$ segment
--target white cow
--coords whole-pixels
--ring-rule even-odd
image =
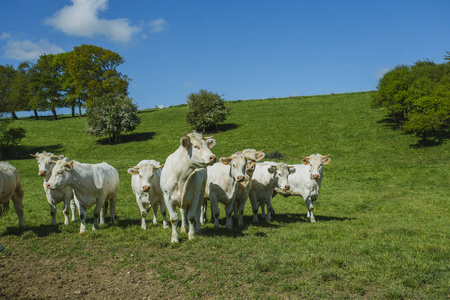
[[[64,155],[57,156],[51,153],[45,151],[42,153],[37,152],[35,155],[31,154],[30,155],[36,158],[38,165],[39,170],[38,175],[44,178],[43,186],[46,194],[47,200],[49,204],[51,213],[51,225],[56,225],[56,205],[61,202],[63,202],[64,225],[69,225],[69,212],[68,208],[70,204],[72,215],[71,221],[75,221],[75,214],[76,212],[75,203],[73,199],[73,193],[72,189],[68,186],[60,189],[51,190],[47,188],[47,183],[51,176],[53,168],[58,160],[63,160],[68,162],[68,158],[63,156]]]
[[[145,230],[146,228],[146,220],[147,210],[146,206],[153,209],[153,224],[157,224],[157,216],[158,204],[160,207],[160,211],[163,217],[163,224],[164,228],[168,227],[166,216],[166,207],[164,201],[163,194],[160,185],[160,178],[162,165],[158,161],[152,160],[142,160],[135,166],[128,169],[128,173],[132,175],[131,182],[132,190],[136,197],[136,200],[139,207],[141,219],[141,228]]]
[[[256,164],[256,167],[252,179],[252,184],[249,195],[251,202],[253,213],[253,222],[258,222],[257,212],[259,204],[261,207],[261,217],[268,222],[271,222],[272,204],[272,197],[274,189],[277,187],[283,190],[289,190],[288,175],[295,173],[295,167],[283,163],[265,162]],[[265,207],[267,204],[267,217],[265,213]]]
[[[243,216],[245,205],[247,201],[250,191],[252,184],[251,178],[252,179],[255,168],[255,163],[251,162],[250,164],[247,164],[244,181],[239,182],[234,203],[234,215],[238,221],[238,226],[243,226]],[[252,159],[256,161],[262,160],[265,156],[264,150],[260,151],[256,151],[255,149],[246,149],[242,151],[245,156]]]
[[[161,173],[161,188],[163,192],[166,206],[169,213],[172,226],[172,236],[171,243],[179,243],[177,228],[178,218],[176,210],[176,206],[180,207],[180,211],[183,219],[187,219],[189,223],[189,239],[194,238],[194,219],[196,222],[196,230],[197,234],[201,233],[200,215],[201,209],[201,203],[204,195],[204,191],[207,177],[206,172],[206,166],[216,163],[216,157],[210,150],[216,143],[214,139],[204,137],[200,134],[196,133],[191,133],[183,136],[180,140],[180,145],[178,149],[168,157]],[[182,232],[187,229],[182,225]]]
[[[236,153],[227,158],[222,157],[219,163],[207,167],[207,180],[202,208],[202,215],[201,219],[204,223],[208,198],[210,200],[212,213],[214,220],[214,227],[219,229],[219,221],[220,211],[218,206],[218,202],[225,204],[226,216],[226,229],[232,229],[232,214],[234,206],[234,203],[239,183],[244,181],[245,177],[245,173],[248,165],[255,162],[255,160],[247,157],[241,152],[236,152]]]
[[[23,217],[23,213],[24,207],[22,202],[24,193],[22,189],[19,174],[16,168],[7,162],[0,162],[0,218],[9,208],[9,203],[10,199],[13,201],[14,207],[19,220],[19,228],[24,228]]]
[[[52,189],[59,189],[63,187],[68,186],[73,189],[75,196],[75,201],[78,208],[81,222],[80,229],[80,234],[86,230],[85,222],[87,210],[95,204],[93,230],[98,229],[99,219],[100,217],[100,224],[104,223],[104,218],[102,208],[105,207],[105,214],[108,201],[110,201],[110,212],[111,224],[114,224],[115,207],[117,199],[117,195],[119,186],[119,178],[117,170],[105,162],[98,164],[86,164],[74,161],[68,162],[61,160],[56,163],[52,172],[52,176],[47,183],[47,188]]]
[[[285,196],[302,196],[307,206],[307,219],[311,222],[316,222],[313,213],[314,206],[313,205],[314,201],[318,198],[322,179],[323,177],[323,165],[327,165],[331,161],[329,155],[323,156],[320,154],[313,154],[308,157],[302,157],[302,164],[294,165],[297,171],[288,177],[290,185],[290,191],[283,191],[279,189],[276,189],[277,192]]]

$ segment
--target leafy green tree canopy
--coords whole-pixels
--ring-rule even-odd
[[[95,136],[108,136],[108,142],[120,143],[121,132],[132,132],[140,123],[140,119],[137,113],[137,104],[133,103],[131,98],[123,94],[116,95],[113,92],[94,99],[87,104],[87,132]]]
[[[230,109],[225,108],[224,100],[218,94],[201,89],[198,93],[191,93],[188,97],[187,103],[189,108],[186,118],[187,123],[191,125],[196,130],[204,133],[208,130],[210,130],[219,123],[225,121]]]

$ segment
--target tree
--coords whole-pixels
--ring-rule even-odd
[[[133,103],[131,98],[123,94],[116,95],[113,92],[94,99],[88,103],[86,112],[87,116],[87,132],[95,136],[108,136],[108,142],[120,143],[121,132],[131,132],[140,124],[140,120],[137,114],[137,104]]]
[[[373,94],[372,106],[377,107],[384,107],[388,109],[388,114],[392,117],[396,124],[397,128],[416,135],[424,140],[431,137],[439,138],[442,134],[448,128],[450,119],[450,64],[437,64],[428,60],[416,61],[412,66],[398,66],[387,73],[381,78],[377,87],[377,92]]]
[[[187,123],[191,125],[195,130],[205,132],[215,126],[219,123],[225,121],[229,111],[224,104],[224,100],[216,93],[210,92],[206,90],[201,89],[198,93],[191,93],[188,97],[187,103],[189,108],[186,118]]]
[[[30,71],[32,64],[26,61],[21,63],[20,63],[15,73],[12,83],[8,106],[10,111],[21,111],[30,109],[29,103],[32,93],[31,94],[30,77]],[[39,117],[36,115],[37,119]]]
[[[129,78],[121,73],[117,71],[117,67],[125,62],[123,58],[118,54],[110,50],[107,50],[97,46],[84,44],[76,47],[72,51],[67,54],[65,60],[65,66],[72,81],[68,84],[73,87],[69,94],[72,99],[77,99],[79,108],[79,113],[81,117],[81,106],[85,103],[87,104],[90,100],[111,93],[127,95],[128,91]]]
[[[0,65],[0,112],[4,113],[7,112],[11,113],[13,119],[17,119],[15,112],[15,110],[11,110],[10,97],[12,89],[12,85],[15,75],[15,68],[11,65],[5,65],[7,66]]]
[[[34,99],[30,101],[30,105],[33,109],[48,110],[52,111],[53,117],[56,121],[58,119],[56,111],[56,108],[63,107],[65,106],[62,87],[60,78],[61,74],[62,65],[55,60],[55,55],[51,54],[42,54],[39,58],[37,62],[32,68],[30,80]]]

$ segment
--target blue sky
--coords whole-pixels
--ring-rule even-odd
[[[397,65],[408,64],[426,58],[438,63],[444,62],[445,51],[450,51],[450,0],[406,1],[327,1],[276,1],[230,0],[226,1],[76,0],[3,0],[0,15],[0,65],[11,64],[15,66],[26,60],[35,62],[40,54],[69,51],[80,44],[93,44],[119,53],[127,61],[118,69],[132,79],[129,89],[130,95],[141,108],[153,108],[160,105],[171,106],[185,103],[187,94],[204,89],[223,95],[225,100],[253,99],[350,92],[374,90],[382,73]]]

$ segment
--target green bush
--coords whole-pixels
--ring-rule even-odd
[[[188,99],[187,103],[189,108],[186,118],[187,123],[191,125],[195,130],[200,131],[204,133],[208,130],[212,129],[219,123],[225,121],[227,116],[229,113],[229,109],[225,108],[224,101],[217,93],[213,93],[206,90],[201,89],[198,93],[192,93],[188,95]]]
[[[137,104],[133,103],[131,98],[123,94],[116,95],[114,94],[107,94],[105,95],[94,99],[88,103],[86,111],[87,117],[87,132],[96,136],[108,136],[108,142],[120,143],[121,132],[131,132],[140,124],[140,120],[137,114]]]
[[[26,132],[25,128],[19,127],[9,127],[11,120],[2,120],[0,123],[0,157],[3,159],[7,157],[11,157],[12,151],[14,147],[18,145],[25,136]]]

